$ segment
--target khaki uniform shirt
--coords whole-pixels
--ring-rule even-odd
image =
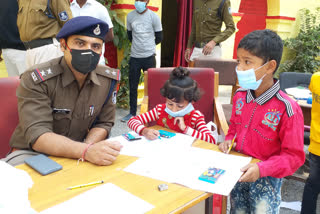
[[[112,91],[111,95],[106,104],[104,104],[108,95],[111,85],[112,79],[119,79],[119,71],[108,67],[100,65],[93,71],[88,76],[81,90],[79,89],[78,84],[73,74],[62,57],[50,61],[33,67],[22,74],[20,84],[17,91],[19,119],[19,123],[12,136],[10,142],[11,147],[23,149],[31,149],[36,140],[43,134],[48,132],[52,132],[82,143],[95,120],[95,124],[92,128],[97,127],[106,129],[109,135],[112,126],[114,125],[116,105],[116,86]]]
[[[47,9],[47,4],[48,0],[18,0],[19,8],[17,19],[17,23],[20,35],[21,40],[26,42],[31,40],[48,38],[54,38],[60,30],[66,21],[72,18],[72,13],[70,8],[70,4],[69,0],[50,0],[50,7],[52,14],[55,18],[50,18],[44,13],[49,11]]]
[[[235,27],[231,12],[230,0],[226,0],[223,6],[221,11],[222,15],[222,19],[217,16],[218,10],[222,0],[193,0],[193,13],[192,30],[189,38],[187,47],[190,48],[197,42],[201,43],[202,42],[206,43],[213,40],[217,43],[221,43],[233,34],[235,30]],[[222,22],[224,22],[227,28],[221,33]]]

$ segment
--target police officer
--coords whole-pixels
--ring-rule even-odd
[[[221,58],[222,53],[221,52],[220,43],[224,41],[234,33],[235,27],[231,13],[230,0],[193,0],[193,13],[192,30],[188,40],[187,48],[185,52],[185,59],[187,62],[194,61],[192,60],[201,56],[206,56],[216,58]],[[222,22],[225,22],[226,29],[221,33]],[[194,47],[191,57],[190,56],[191,52],[193,45]]]
[[[105,36],[108,31],[108,24],[96,18],[85,16],[79,16],[68,21],[57,35],[61,45],[64,56],[33,67],[21,75],[21,81],[17,90],[19,119],[19,123],[10,140],[10,144],[14,151],[4,159],[12,165],[21,164],[25,158],[39,153],[43,153],[56,156],[86,160],[98,165],[110,165],[116,158],[121,148],[119,143],[106,140],[114,123],[116,103],[116,84],[119,79],[119,71],[103,65],[98,65]]]
[[[57,34],[65,23],[72,17],[72,13],[70,9],[70,4],[69,0],[18,0],[19,8],[17,19],[17,23],[21,39],[24,43],[27,50],[26,57],[26,67],[29,68],[33,65],[48,61],[51,59],[62,56],[63,54],[60,49],[59,42],[55,38]]]

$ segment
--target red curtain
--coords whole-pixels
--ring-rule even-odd
[[[184,58],[184,52],[187,46],[188,38],[190,34],[192,26],[192,11],[193,7],[192,2],[191,0],[177,0],[178,6],[178,16],[177,31],[175,47],[174,56],[173,66],[175,67],[179,66],[183,66],[187,67],[187,63]]]

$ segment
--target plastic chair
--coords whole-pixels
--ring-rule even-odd
[[[279,77],[280,85],[280,89],[285,92],[285,88],[290,88],[300,86],[307,88],[308,88],[310,83],[312,74],[310,73],[285,72],[282,72]],[[310,133],[311,115],[311,111],[310,107],[305,107],[307,106],[300,105],[301,108],[304,116],[304,144],[309,146],[310,142]],[[300,170],[304,168],[308,169],[309,165],[308,159],[306,157],[306,161],[305,163],[297,172],[292,175],[287,177],[287,179],[292,179],[304,182],[306,181],[307,177],[304,173],[305,172],[299,173]]]
[[[20,82],[19,77],[10,77],[6,78],[0,78],[0,91],[1,95],[0,96],[0,116],[1,114],[0,121],[0,158],[4,158],[10,150],[9,142],[12,134],[19,122],[18,113],[16,90]]]

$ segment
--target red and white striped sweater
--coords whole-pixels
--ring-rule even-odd
[[[177,132],[183,133],[196,138],[202,140],[206,141],[210,143],[216,144],[215,140],[211,132],[207,127],[204,118],[203,114],[198,110],[194,110],[188,114],[184,116],[184,120],[186,128],[183,132],[176,123],[174,126],[174,117],[170,116],[166,111],[165,113],[166,104],[158,104],[157,106],[148,112],[134,117],[129,120],[127,126],[133,130],[137,133],[141,134],[141,131],[146,127],[143,125],[155,121],[156,121],[158,125],[168,128]]]

